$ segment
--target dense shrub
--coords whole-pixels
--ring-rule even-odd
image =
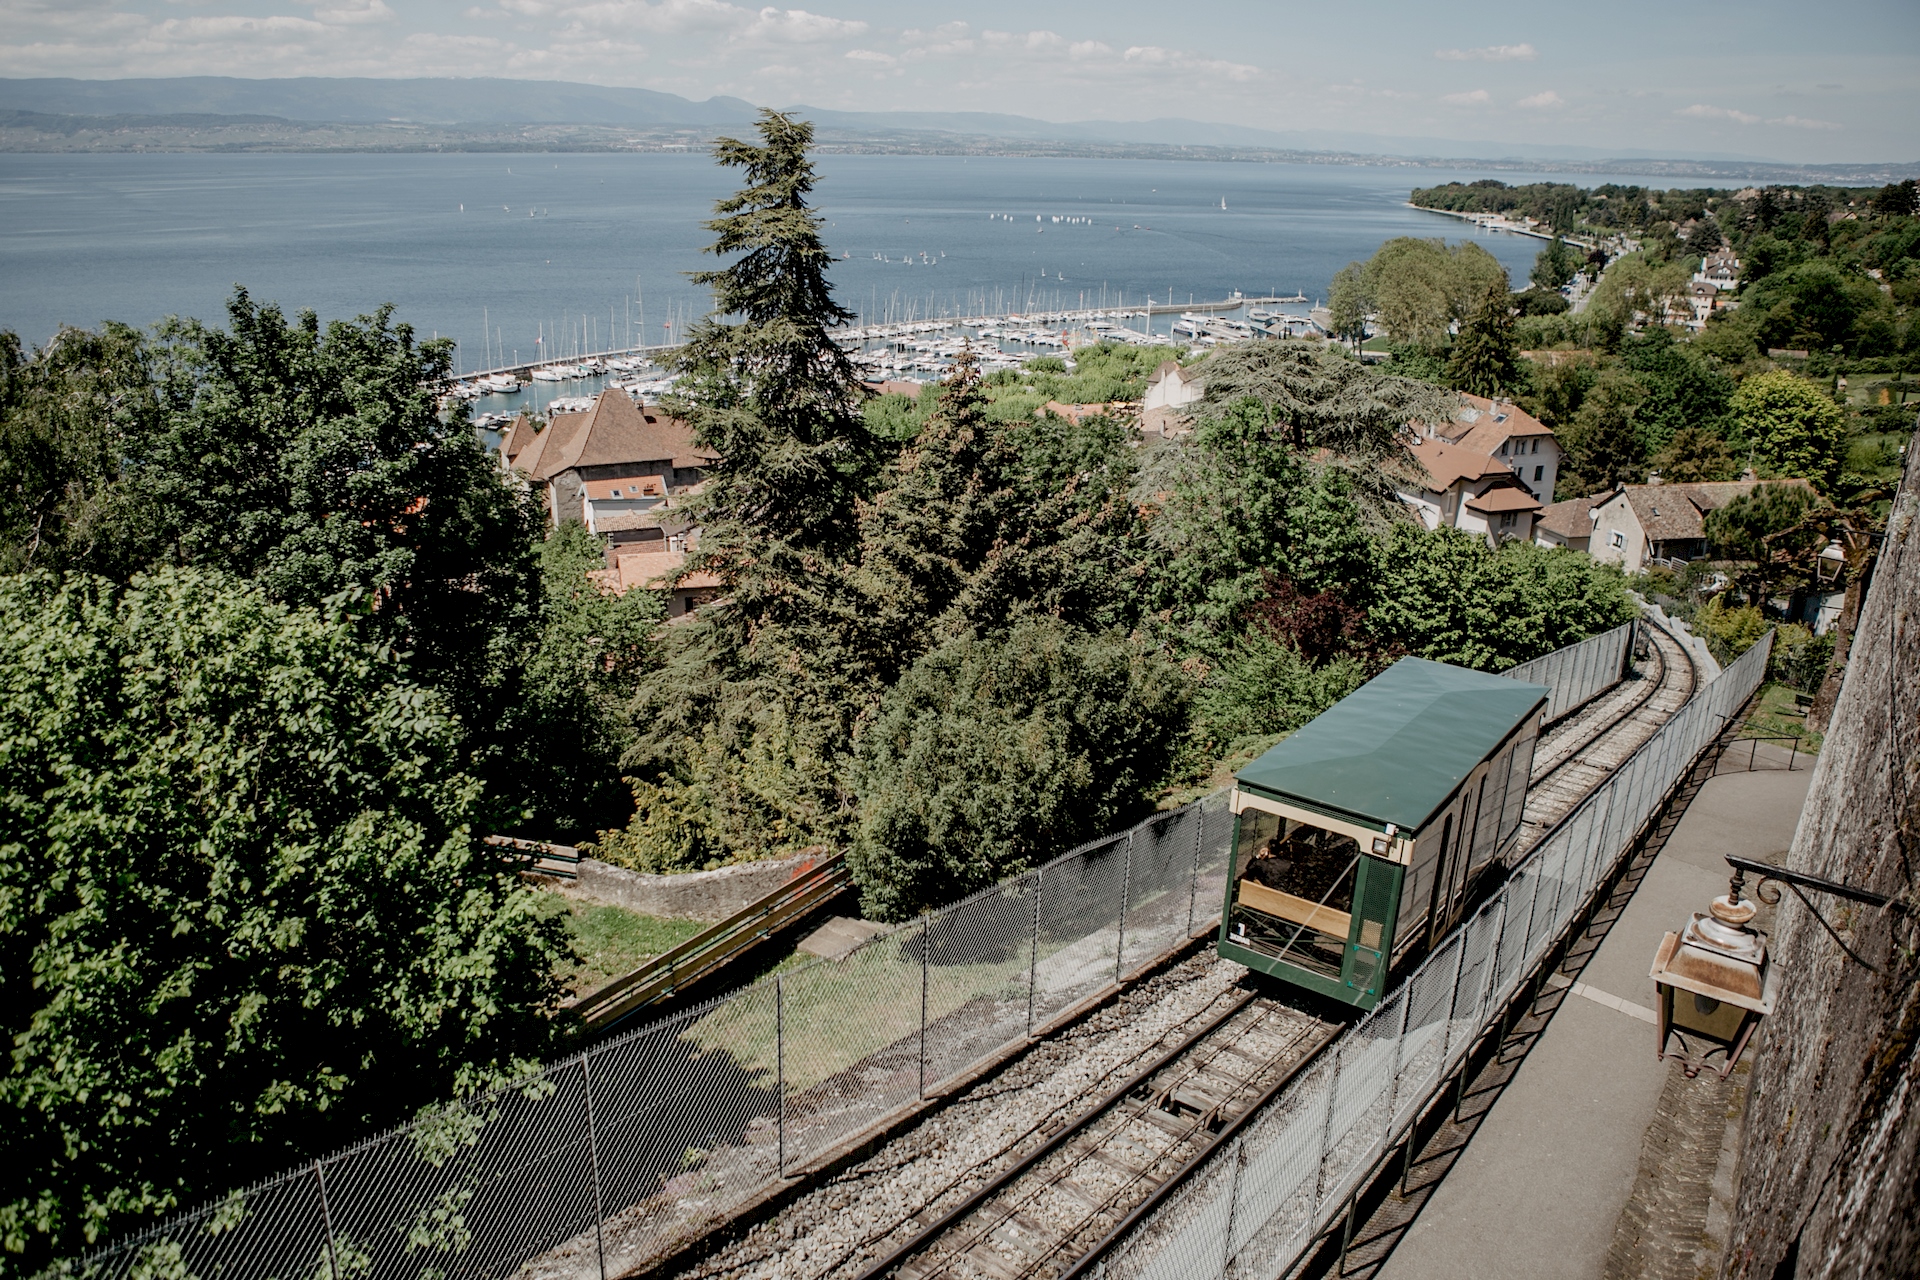
[[[958,639],[922,657],[887,694],[858,746],[855,789],[860,797],[859,827],[850,855],[867,913],[895,920],[982,888],[1141,814],[1168,773],[1186,714],[1186,679],[1160,656],[1117,634],[1089,635],[1044,618],[1021,623],[999,640]]]

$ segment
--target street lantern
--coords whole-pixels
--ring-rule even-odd
[[[1845,552],[1838,541],[1831,541],[1816,557],[1816,575],[1823,584],[1837,581],[1846,567],[1846,559]]]
[[[1740,897],[1740,879],[1737,874],[1729,893],[1713,900],[1707,914],[1695,913],[1680,933],[1666,933],[1653,961],[1651,973],[1657,992],[1658,1059],[1677,1058],[1690,1079],[1704,1067],[1713,1067],[1724,1080],[1738,1060],[1759,1020],[1772,1011],[1775,981],[1768,962],[1765,935],[1747,927],[1758,910],[1753,902]]]

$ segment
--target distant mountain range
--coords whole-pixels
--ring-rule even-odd
[[[565,125],[702,132],[748,125],[758,109],[743,99],[717,96],[701,101],[644,89],[516,79],[438,79],[181,77],[119,80],[0,79],[0,112],[76,117],[193,117],[196,129],[222,118],[356,126],[410,125],[471,130],[528,125]],[[914,150],[930,149],[942,136],[968,140],[975,151],[986,141],[1070,147],[1074,145],[1259,149],[1276,152],[1545,163],[1551,167],[1627,171],[1639,161],[1645,170],[1740,176],[1742,167],[1810,173],[1814,167],[1785,165],[1753,156],[1644,151],[1627,155],[1596,148],[1317,130],[1283,131],[1177,118],[1059,123],[1008,114],[977,112],[851,112],[796,105],[793,109],[815,122],[824,138],[912,141]],[[1888,166],[1833,166],[1859,174]]]

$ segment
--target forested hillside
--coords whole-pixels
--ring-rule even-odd
[[[1623,482],[1732,479],[1751,467],[1760,475],[1809,479],[1842,504],[1889,483],[1913,423],[1912,380],[1920,349],[1912,311],[1920,290],[1920,220],[1912,181],[1871,189],[1800,187],[1662,191],[1608,184],[1589,189],[1553,183],[1516,187],[1485,180],[1414,191],[1411,200],[1423,207],[1534,218],[1561,235],[1626,235],[1637,248],[1615,259],[1555,239],[1543,247],[1527,287],[1476,308],[1472,281],[1487,272],[1471,242],[1447,251],[1430,242],[1396,241],[1337,276],[1331,303],[1335,319],[1351,336],[1369,316],[1393,354],[1387,369],[1450,387],[1512,398],[1555,429],[1572,456],[1560,473],[1558,499],[1584,496]],[[1696,332],[1694,276],[1717,250],[1739,259],[1738,288],[1713,300]]]

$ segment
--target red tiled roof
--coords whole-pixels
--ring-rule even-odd
[[[1504,441],[1514,437],[1553,436],[1551,428],[1509,402],[1497,402],[1486,398],[1460,393],[1464,406],[1455,420],[1455,428],[1465,428],[1452,441],[1459,446],[1491,455],[1497,452]]]
[[[716,575],[703,571],[688,574],[677,582],[672,581],[687,561],[687,552],[666,549],[662,551],[624,553],[618,556],[616,568],[597,572],[599,579],[618,593],[637,587],[649,589],[664,589],[670,585],[684,589],[705,589],[721,587],[723,583]]]
[[[1535,522],[1535,527],[1569,539],[1590,537],[1593,526],[1591,511],[1611,498],[1611,492],[1554,503],[1544,507]]]
[[[1416,441],[1411,447],[1412,454],[1424,466],[1431,478],[1433,492],[1443,492],[1460,480],[1477,480],[1488,476],[1513,475],[1511,466],[1486,453],[1469,450],[1440,439]]]
[[[1466,506],[1477,511],[1498,513],[1537,510],[1542,506],[1538,500],[1522,489],[1511,486],[1498,486],[1466,499]]]
[[[623,390],[609,389],[599,394],[592,409],[581,413],[555,415],[537,444],[537,455],[529,448],[513,464],[537,480],[546,481],[570,469],[651,462],[689,468],[708,465],[715,459],[694,443],[690,428],[683,422],[635,404]]]

